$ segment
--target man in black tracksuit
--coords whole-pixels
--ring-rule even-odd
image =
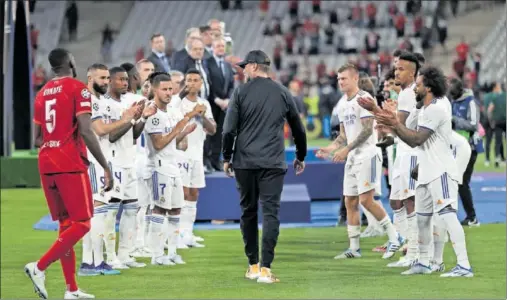
[[[280,84],[273,81],[268,77],[270,60],[264,52],[256,50],[250,52],[244,61],[238,64],[244,71],[249,81],[235,89],[229,104],[223,127],[223,148],[224,170],[229,177],[235,176],[240,195],[240,203],[242,211],[241,222],[241,229],[245,246],[245,253],[249,261],[249,267],[245,276],[263,283],[272,283],[280,281],[271,272],[271,264],[274,258],[274,249],[278,240],[280,222],[278,216],[284,179],[287,169],[285,158],[284,133],[283,128],[286,120],[289,124],[296,147],[296,158],[293,163],[297,176],[304,171],[304,161],[307,151],[306,134],[295,103],[289,91]],[[262,203],[263,224],[261,265],[259,267],[258,216],[258,200]]]

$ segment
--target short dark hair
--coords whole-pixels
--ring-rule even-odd
[[[160,33],[155,33],[151,36],[150,41],[152,41],[156,38],[162,36],[164,36]]]
[[[409,52],[406,52],[399,56],[399,60],[402,60],[410,62],[415,64],[415,76],[417,76],[420,66],[419,62],[417,58],[414,54]]]
[[[447,92],[447,79],[441,69],[433,66],[429,66],[421,69],[418,76],[423,76],[423,83],[425,87],[430,88],[431,92],[435,98],[440,98],[445,96]]]
[[[168,73],[164,72],[154,72],[149,75],[147,80],[152,84],[152,86],[154,81],[153,81],[156,76],[166,74],[164,75],[169,75]]]
[[[98,63],[96,63],[92,64],[92,65],[88,67],[87,72],[93,71],[96,70],[108,70],[108,67],[106,65]]]
[[[205,26],[201,26],[199,27],[200,33],[203,33],[211,30],[211,27],[207,25],[203,25]]]
[[[124,68],[120,67],[116,66],[118,67],[111,67],[113,68],[109,69],[110,75],[112,77],[116,75],[118,73],[127,73],[127,72]]]
[[[163,74],[159,74],[153,77],[152,83],[152,87],[157,87],[159,86],[161,82],[166,82],[171,81],[171,78],[169,74],[165,73]]]
[[[388,70],[388,71],[385,75],[384,81],[393,80],[395,79],[395,68],[393,67]]]
[[[197,74],[202,77],[202,75],[198,70],[194,68],[191,68],[185,73],[185,77],[190,74]]]
[[[421,67],[426,62],[425,58],[423,54],[418,52],[414,52],[413,54],[417,59]]]
[[[360,79],[365,78],[369,78],[369,76],[366,72],[362,71],[359,72],[359,77]]]
[[[406,51],[401,49],[398,49],[394,50],[394,51],[392,55],[394,57],[400,57],[402,54],[407,53],[409,52]]]
[[[70,60],[70,56],[69,58],[70,53],[66,49],[60,48],[56,48],[51,51],[48,56],[48,60],[50,64],[50,66],[54,69],[62,68],[66,67],[65,65],[66,63],[67,65]],[[68,67],[69,67],[70,70],[70,64]]]
[[[131,63],[127,62],[120,65],[120,67],[124,69],[127,73],[131,71],[131,70],[135,68],[135,66]]]
[[[347,63],[343,65],[338,69],[338,73],[340,73],[344,72],[348,70],[350,70],[356,73],[357,74],[359,74],[358,68],[354,64],[350,63]]]

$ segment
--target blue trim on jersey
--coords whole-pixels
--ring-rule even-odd
[[[103,118],[101,117],[103,116],[97,116],[90,119],[93,121],[99,119]]]
[[[371,176],[370,181],[372,184],[376,182],[376,165],[376,156],[374,156],[371,160],[371,168],[370,166],[371,172]]]
[[[92,192],[92,194],[94,194],[98,193],[98,185],[96,180],[96,176],[95,165],[92,163],[90,163],[88,170],[90,181]]]
[[[441,175],[442,193],[444,199],[449,199],[450,197],[449,188],[448,184],[447,173],[445,173]]]
[[[433,129],[423,126],[419,126],[418,124],[418,132],[420,128],[423,128],[428,130],[432,132],[433,134],[434,130]]]
[[[373,116],[362,116],[364,117],[360,117],[360,119],[371,118],[375,117]]]
[[[141,147],[144,148],[146,143],[145,136],[143,132],[141,135]]]
[[[164,219],[166,218],[162,217],[154,216],[152,214],[151,221],[155,223],[162,224],[164,223]]]
[[[152,180],[153,196],[154,200],[159,200],[158,191],[158,179],[157,172],[154,172],[152,175]]]
[[[164,132],[160,131],[155,131],[157,132],[153,132],[149,133],[150,135],[155,134],[161,134]]]
[[[413,168],[414,169],[417,165],[417,156],[411,156],[410,166],[409,173],[410,174]],[[409,180],[409,187],[408,185],[409,190],[414,190],[415,188],[416,183],[414,179],[410,177]]]
[[[433,216],[433,213],[421,213],[417,212],[416,214],[421,216],[425,216],[429,217]]]
[[[457,155],[457,150],[455,146],[454,148],[453,151],[453,155],[455,159]]]

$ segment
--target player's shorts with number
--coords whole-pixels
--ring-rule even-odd
[[[90,180],[88,174],[84,172],[78,172],[74,173],[41,174],[41,183],[47,202],[51,216],[53,220],[63,220],[68,219],[71,221],[82,221],[90,219],[93,215],[93,207],[92,192],[90,184]]]
[[[344,173],[343,190],[344,196],[357,196],[376,188],[377,181],[380,180],[378,171],[381,167],[381,159],[376,153],[373,157],[359,161],[355,161],[354,163],[345,165]]]
[[[404,200],[411,197],[415,196],[416,181],[410,177],[411,170],[417,166],[417,156],[411,155],[401,155],[396,158],[394,166],[392,183],[391,184],[391,191],[390,200]]]
[[[149,185],[153,196],[153,204],[164,209],[174,209],[183,207],[184,197],[183,186],[182,181],[180,177],[176,177],[164,175],[158,172],[154,172],[152,176],[149,181]]]
[[[116,198],[122,200],[138,199],[138,190],[137,192],[138,184],[137,177],[134,168],[124,168],[112,166],[111,169],[113,174],[114,180],[114,186],[111,192],[111,198]]]
[[[436,179],[426,184],[419,184],[416,189],[415,211],[419,214],[424,215],[430,215],[438,212],[448,205],[457,210],[458,186],[458,182],[453,180],[446,172]]]
[[[202,161],[196,160],[185,160],[178,163],[183,184],[184,187],[195,188],[203,188],[206,186],[205,182],[204,165]]]
[[[108,203],[110,199],[110,192],[104,192],[105,181],[104,170],[97,162],[90,161],[90,164],[88,168],[88,174],[90,179],[90,183],[92,192],[92,197],[94,201],[98,201],[104,203]]]

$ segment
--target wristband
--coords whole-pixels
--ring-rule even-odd
[[[140,122],[146,123],[147,119],[144,117],[143,116],[140,120]]]
[[[136,120],[132,119],[130,123],[134,126],[135,124],[136,126]]]

